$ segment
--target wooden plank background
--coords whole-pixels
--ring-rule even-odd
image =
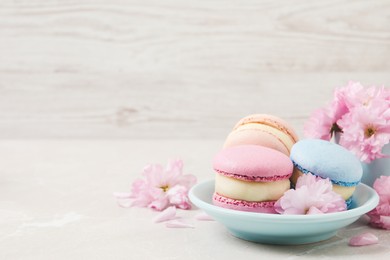
[[[349,80],[356,80],[366,84],[390,85],[390,0],[362,1],[331,0],[327,1],[302,1],[166,0],[65,0],[61,1],[29,0],[10,1],[0,0],[0,138],[223,138],[239,118],[251,113],[271,113],[290,121],[302,136],[302,125],[312,110],[326,103],[330,98],[334,87],[343,85]]]

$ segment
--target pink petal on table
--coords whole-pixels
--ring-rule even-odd
[[[114,192],[113,195],[115,198],[120,199],[126,199],[131,198],[131,193],[125,192]]]
[[[206,213],[204,212],[200,212],[202,213],[198,213],[195,217],[195,219],[199,220],[200,221],[214,221],[214,219]]]
[[[174,206],[172,206],[167,208],[160,213],[154,218],[154,222],[157,223],[166,221],[174,219],[176,216],[176,207]]]
[[[133,204],[132,200],[128,199],[119,199],[118,198],[117,203],[120,207],[127,208],[129,208],[133,206]]]
[[[368,245],[377,244],[379,239],[378,238],[378,237],[371,233],[364,233],[359,235],[358,235],[351,238],[349,242],[349,245],[354,246],[364,246]]]
[[[171,228],[194,228],[194,226],[181,220],[178,219],[169,221],[166,223],[166,227]]]

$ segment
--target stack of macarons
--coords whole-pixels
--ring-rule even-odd
[[[245,117],[239,121],[228,136],[225,142],[224,147],[215,157],[213,163],[213,167],[216,173],[215,190],[213,197],[213,202],[215,205],[231,209],[254,212],[275,213],[274,208],[274,204],[290,187],[290,183],[289,179],[292,175],[293,171],[293,164],[289,157],[290,152],[294,144],[298,139],[293,129],[283,120],[275,116],[263,114],[258,114]]]
[[[345,199],[348,207],[351,203],[352,195],[362,176],[362,167],[359,160],[349,151],[339,145],[323,140],[311,139],[299,140],[292,127],[285,121],[275,116],[264,114],[256,114],[245,117],[239,121],[228,136],[221,151],[217,153],[213,161],[213,167],[216,173],[215,184],[215,191],[213,195],[213,203],[217,206],[236,210],[266,213],[275,213],[274,204],[289,188],[294,186],[300,175],[309,173],[324,178],[329,178],[333,185],[333,190],[338,193]]]

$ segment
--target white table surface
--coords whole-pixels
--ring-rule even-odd
[[[390,256],[390,232],[371,228],[366,225],[366,219],[361,219],[344,229],[340,230],[335,238],[319,243],[296,246],[279,246],[258,244],[241,240],[230,235],[222,225],[214,221],[197,221],[194,217],[200,210],[179,211],[178,215],[194,225],[194,229],[169,229],[162,223],[157,224],[152,221],[157,213],[151,210],[142,208],[120,208],[111,194],[116,191],[129,191],[131,182],[140,175],[142,168],[149,162],[165,164],[169,158],[181,158],[184,162],[184,172],[196,175],[199,182],[214,178],[210,160],[222,144],[222,140],[50,140],[1,140],[0,148],[0,259],[240,259],[293,259],[303,256],[309,257],[361,259],[374,257],[380,259]],[[379,238],[379,244],[365,247],[349,247],[348,242],[350,237],[367,231],[376,234]]]

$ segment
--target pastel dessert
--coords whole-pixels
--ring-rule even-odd
[[[293,165],[289,157],[282,153],[273,149],[256,145],[242,145],[225,148],[216,155],[213,161],[213,167],[216,172],[215,185],[215,191],[213,197],[213,201],[214,205],[235,210],[254,212],[271,213],[276,213],[274,209],[274,204],[290,187],[290,183],[289,179],[293,171]]]
[[[317,139],[305,139],[296,143],[292,148],[290,157],[294,165],[294,172],[291,179],[293,186],[295,183],[299,176],[310,172],[312,174],[324,178],[329,178],[333,185],[333,190],[342,196],[346,201],[348,206],[350,204],[353,194],[362,177],[363,172],[361,163],[350,151],[339,145],[328,141]]]
[[[236,124],[232,131],[228,136],[223,147],[229,147],[239,145],[251,144],[265,146],[274,149],[283,153],[289,156],[292,146],[298,141],[298,137],[292,127],[285,121],[275,116],[264,114],[254,114],[243,118]]]

